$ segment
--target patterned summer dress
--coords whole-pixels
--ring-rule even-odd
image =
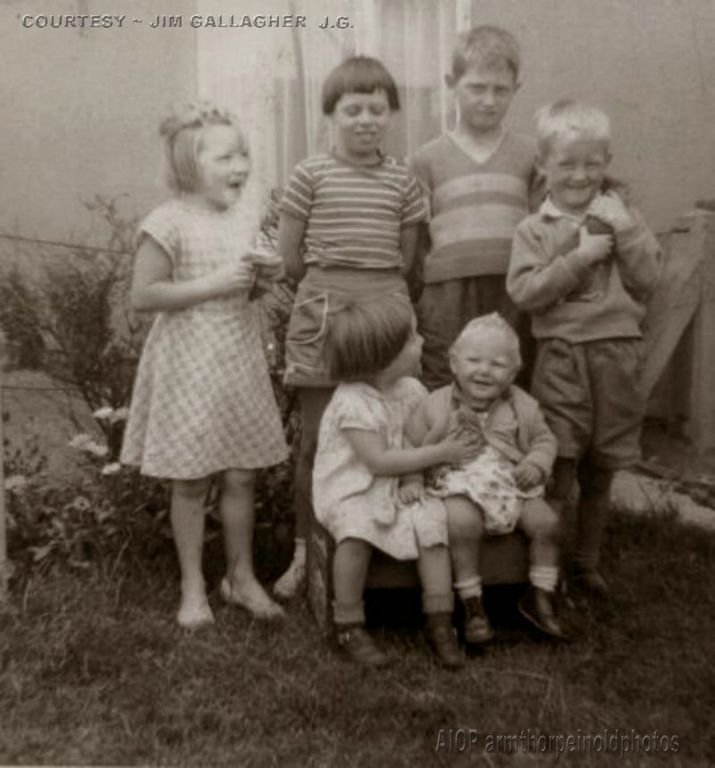
[[[526,491],[519,490],[514,478],[514,462],[487,441],[486,433],[489,411],[479,412],[458,401],[449,418],[447,436],[453,438],[469,439],[472,444],[481,446],[477,457],[461,465],[440,467],[428,473],[427,489],[429,493],[441,498],[458,495],[467,497],[481,508],[486,532],[490,534],[506,534],[514,530],[522,512],[524,499],[544,496],[544,485],[539,485]],[[517,423],[516,418],[513,425],[516,431]],[[516,446],[516,433],[513,437]]]
[[[249,301],[246,292],[215,298],[182,310],[158,313],[146,341],[137,372],[121,457],[122,463],[139,465],[143,474],[161,478],[196,479],[230,468],[252,469],[273,465],[286,459],[288,452],[263,350],[257,306]],[[235,209],[221,211],[206,209],[179,198],[159,206],[140,224],[139,233],[151,236],[164,250],[172,261],[174,281],[191,280],[240,258],[250,244],[245,217]]]
[[[355,454],[344,433],[347,428],[377,432],[384,436],[389,448],[403,447],[404,426],[411,409],[428,393],[416,379],[406,377],[399,380],[388,393],[384,393],[364,383],[341,384],[337,388],[322,417],[313,477],[313,502],[316,516],[337,542],[349,537],[364,540],[396,559],[417,559],[419,543],[423,548],[447,543],[446,511],[440,499],[430,498],[406,506],[398,501],[398,477],[374,476]]]

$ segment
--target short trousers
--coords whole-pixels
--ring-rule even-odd
[[[330,380],[324,355],[324,343],[331,315],[348,299],[379,299],[404,301],[409,307],[410,303],[406,282],[397,270],[326,268],[311,266],[298,287],[286,334],[286,370],[284,380],[286,384],[299,387],[333,387],[337,383]]]
[[[433,390],[451,383],[452,377],[449,362],[449,349],[467,322],[480,315],[497,312],[515,328],[520,339],[523,367],[527,380],[530,373],[533,343],[530,333],[528,316],[519,313],[506,292],[504,275],[477,276],[425,284],[423,291],[417,306],[418,328],[424,339],[422,358],[422,380],[428,389]]]
[[[586,456],[594,467],[611,470],[631,467],[640,459],[640,438],[646,400],[641,382],[644,354],[643,341],[638,338],[606,339],[573,344],[562,339],[539,339],[531,390],[531,394],[540,402],[548,425],[557,437],[559,457],[580,460]]]

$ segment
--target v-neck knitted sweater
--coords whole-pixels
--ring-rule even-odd
[[[450,133],[444,134],[420,148],[412,160],[412,165],[428,196],[430,208],[430,234],[432,247],[425,259],[424,280],[428,283],[485,275],[503,275],[507,273],[513,233],[517,225],[529,212],[529,198],[534,178],[535,142],[529,137],[506,130],[495,152],[481,163],[466,151]]]

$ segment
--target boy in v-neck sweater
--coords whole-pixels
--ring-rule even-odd
[[[416,309],[424,342],[422,362],[423,380],[431,390],[447,384],[451,379],[447,352],[460,331],[472,317],[497,311],[518,330],[528,362],[528,324],[517,312],[504,287],[513,234],[518,223],[529,213],[530,202],[538,197],[535,166],[536,144],[531,138],[505,129],[502,123],[519,85],[520,54],[517,42],[510,33],[497,27],[481,26],[461,35],[453,53],[452,70],[446,81],[454,91],[458,111],[457,128],[420,147],[411,163],[423,186],[430,203],[430,247],[423,264],[424,287]]]

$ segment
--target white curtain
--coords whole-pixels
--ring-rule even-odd
[[[321,86],[328,72],[350,54],[367,54],[381,59],[394,76],[400,89],[401,110],[387,140],[387,151],[400,156],[408,155],[424,142],[439,134],[453,118],[453,109],[445,80],[456,31],[468,25],[470,0],[274,0],[271,4],[261,0],[197,0],[197,14],[239,24],[245,16],[276,14],[307,17],[306,28],[203,27],[198,30],[198,79],[200,95],[230,107],[239,114],[250,142],[254,165],[253,182],[263,190],[284,183],[292,167],[305,156],[330,147],[329,123],[322,117],[320,102]],[[332,23],[339,15],[349,18],[350,28],[321,29],[317,26],[328,16]]]

